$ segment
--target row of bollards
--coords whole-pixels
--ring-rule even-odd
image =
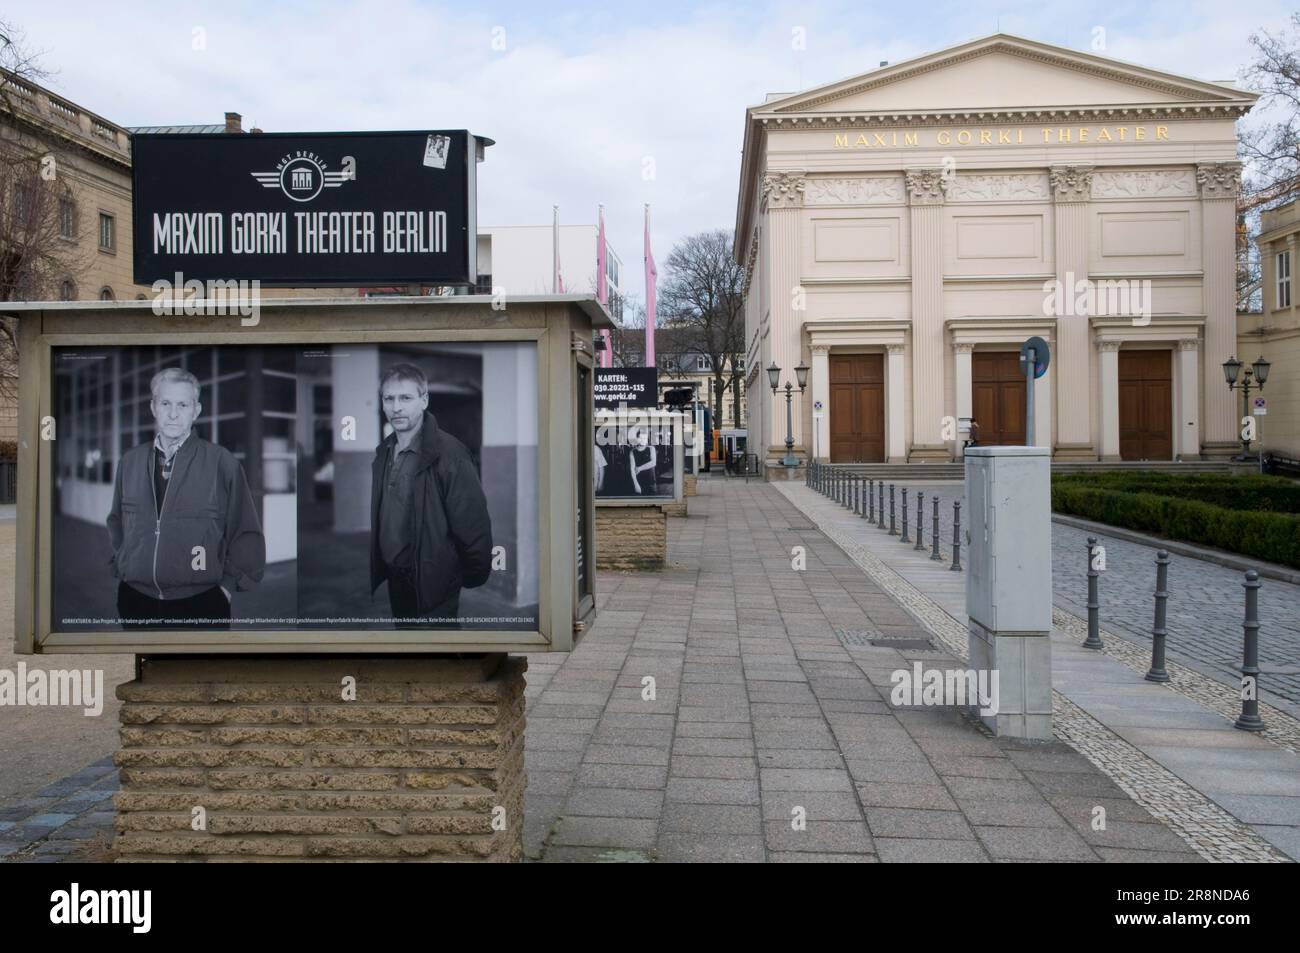
[[[888,483],[888,516],[886,520],[885,481],[866,477],[829,464],[814,462],[806,469],[805,484],[890,535],[899,537],[900,542],[911,544],[914,551],[924,552],[925,493],[916,490],[914,509],[909,500],[908,487],[901,487],[901,528],[899,523],[900,509],[895,483]],[[940,546],[940,501],[936,493],[932,498],[930,561],[943,561]],[[953,571],[962,571],[960,534],[961,504],[959,500],[953,502],[952,562],[949,568]]]
[[[1261,586],[1257,571],[1245,571],[1245,606],[1243,626],[1243,657],[1241,687],[1242,710],[1234,725],[1238,729],[1257,732],[1266,728],[1258,710],[1259,638],[1258,592]],[[1171,677],[1166,670],[1168,585],[1169,553],[1162,549],[1157,551],[1151,659],[1150,668],[1143,678],[1154,683],[1168,683]],[[1099,582],[1104,566],[1104,559],[1096,537],[1087,537],[1088,562],[1087,635],[1082,647],[1092,649],[1105,648],[1100,636],[1099,614],[1100,610]]]

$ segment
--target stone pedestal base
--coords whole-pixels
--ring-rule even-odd
[[[778,458],[766,460],[763,472],[765,482],[774,482],[805,479],[806,464],[801,459],[796,466],[788,467],[783,465],[782,458]]]
[[[514,861],[521,859],[524,791],[524,658],[495,654],[475,657],[329,658],[268,657],[235,659],[174,657],[142,660],[141,677],[118,688],[122,746],[115,759],[121,770],[115,850],[121,861],[192,860],[289,861],[297,860]]]
[[[667,515],[663,504],[625,505],[598,505],[596,509],[596,527],[595,531],[596,567],[600,570],[637,571],[662,569],[666,559],[667,537]]]
[[[686,497],[692,497],[697,495],[697,475],[688,473],[683,475],[683,495]]]
[[[987,671],[990,681],[994,672],[998,675],[997,704],[995,713],[976,712],[986,726],[999,736],[1044,740],[1052,739],[1052,707],[1051,644],[1047,633],[1029,635],[993,633],[972,621],[968,626],[970,666],[976,673]]]

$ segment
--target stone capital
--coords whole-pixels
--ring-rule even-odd
[[[953,350],[955,354],[969,354],[973,353],[974,345],[973,343],[968,343],[962,342],[953,344]]]
[[[904,353],[904,345],[900,344],[886,344],[886,351],[890,354],[900,354]]]
[[[770,209],[783,208],[797,208],[803,205],[806,180],[803,170],[785,170],[764,172],[762,183],[762,194],[766,207]]]
[[[1054,200],[1058,203],[1069,202],[1086,202],[1090,198],[1094,171],[1092,166],[1080,164],[1052,167],[1049,171],[1049,180],[1052,188]]]
[[[942,168],[920,168],[905,170],[905,180],[910,204],[915,206],[920,205],[938,205],[943,203],[950,179]]]
[[[1098,349],[1102,352],[1115,352],[1119,351],[1122,343],[1120,340],[1108,339],[1103,339],[1098,342]]]
[[[819,355],[824,356],[828,354],[830,349],[830,345],[820,344],[815,344],[810,347],[811,352],[815,355]]]
[[[1240,191],[1242,165],[1239,161],[1198,164],[1196,173],[1197,181],[1200,186],[1202,199],[1235,199]]]
[[[1200,344],[1198,338],[1182,338],[1177,341],[1178,350],[1183,351],[1195,351],[1199,349]]]

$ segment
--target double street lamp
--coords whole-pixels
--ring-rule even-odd
[[[1241,389],[1243,401],[1243,418],[1251,416],[1249,397],[1253,385],[1261,392],[1268,377],[1271,364],[1261,356],[1253,363],[1253,383],[1252,379],[1252,366],[1245,366],[1244,375],[1241,374],[1243,365],[1233,356],[1221,366],[1230,390]],[[1238,461],[1246,462],[1254,459],[1250,453],[1250,440],[1246,438],[1243,431],[1242,445],[1243,449]],[[1241,381],[1237,383],[1240,375]]]
[[[785,467],[796,467],[798,462],[793,453],[794,442],[792,432],[792,402],[793,386],[788,380],[785,384],[785,392],[787,404],[787,421],[786,456],[782,462]],[[767,370],[773,395],[777,394],[780,384],[781,368],[773,361]],[[805,391],[809,368],[801,362],[795,369],[799,390],[801,394]]]

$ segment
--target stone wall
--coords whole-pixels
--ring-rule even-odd
[[[595,532],[596,564],[597,570],[612,570],[631,571],[662,569],[666,558],[666,513],[661,505],[647,506],[597,506]]]
[[[145,659],[141,678],[119,686],[121,738],[116,851],[120,860],[311,860],[512,861],[521,859],[524,788],[524,658],[488,655],[460,659],[444,657],[385,658]],[[355,680],[355,697],[347,698],[348,678]]]

